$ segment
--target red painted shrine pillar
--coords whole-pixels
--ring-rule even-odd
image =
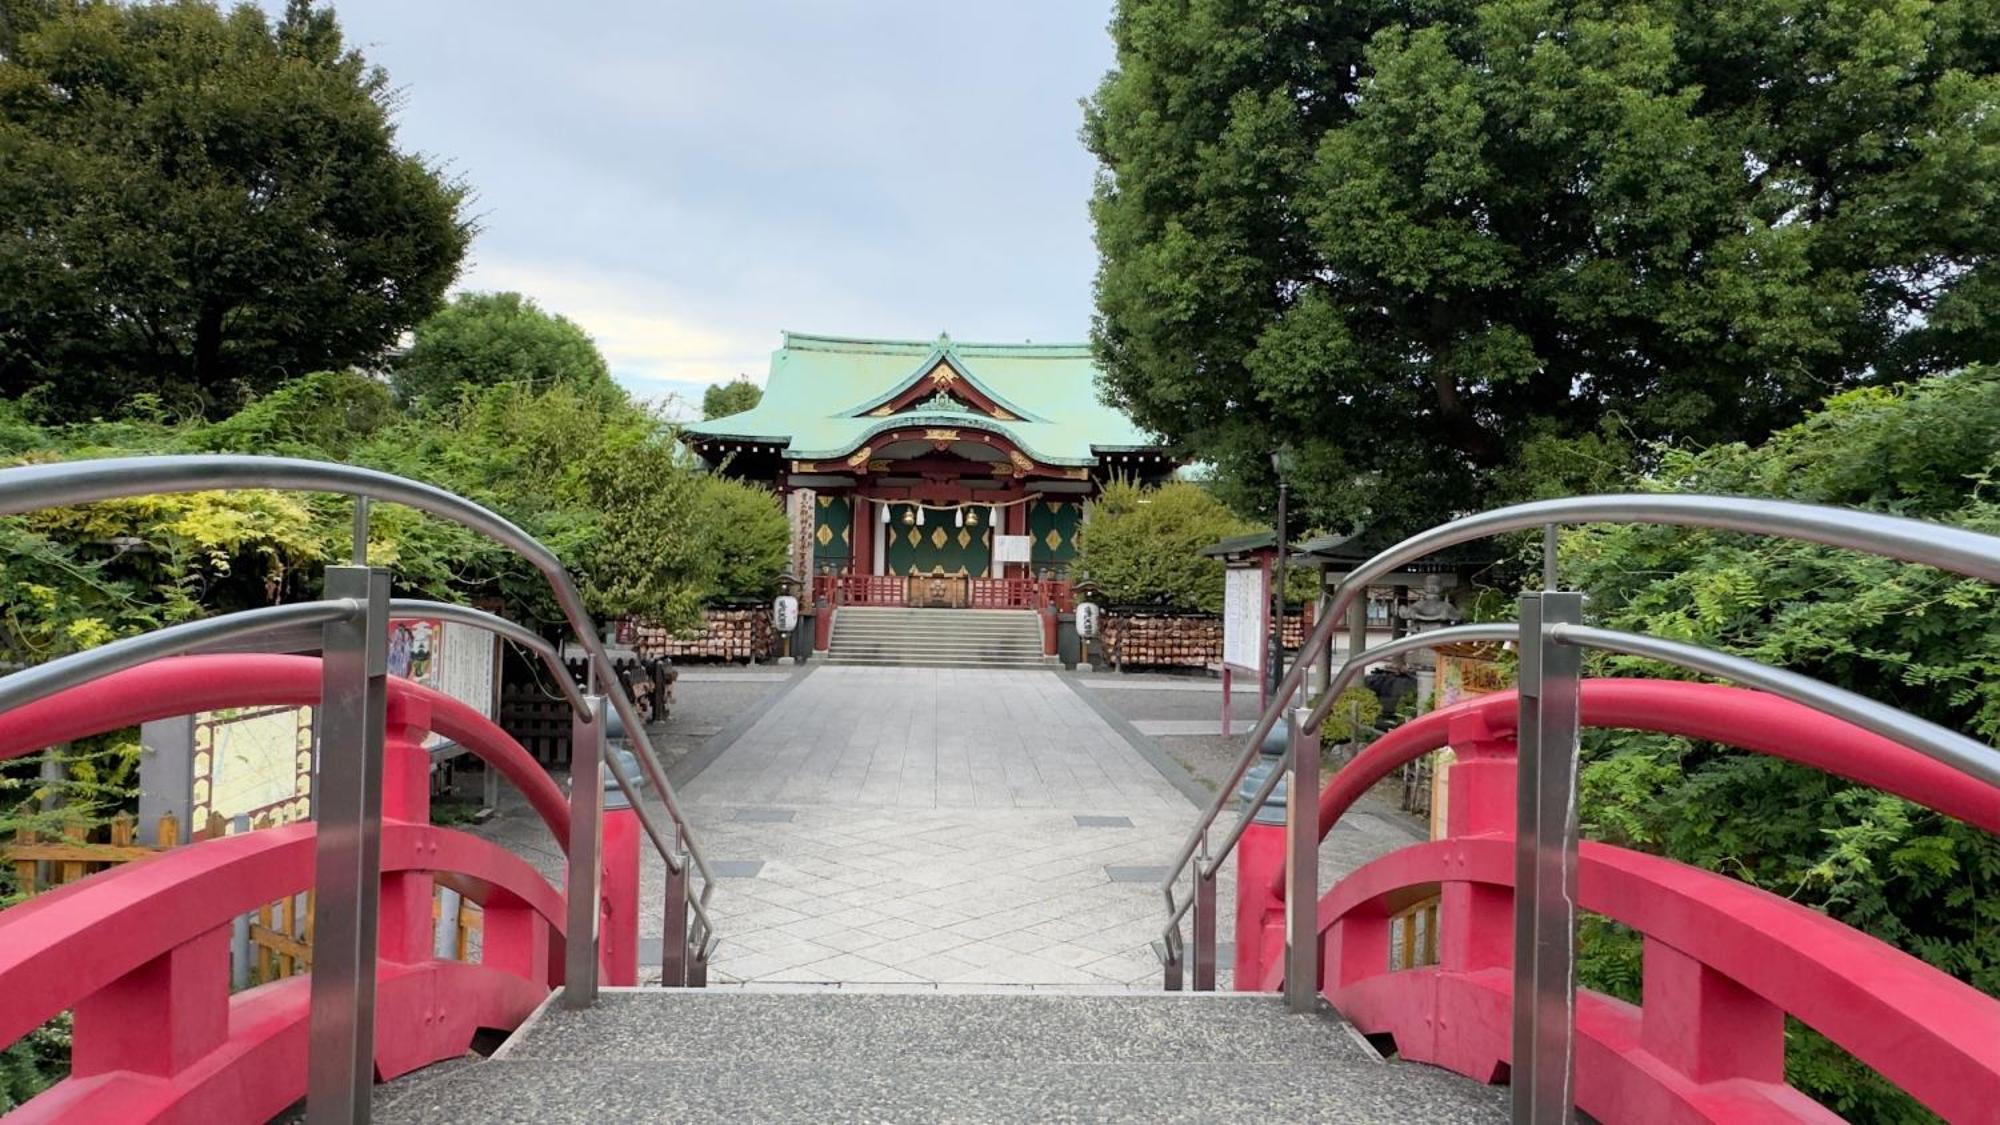
[[[851,499],[850,523],[852,572],[858,575],[873,575],[873,547],[877,522],[880,518],[872,501],[856,495]]]

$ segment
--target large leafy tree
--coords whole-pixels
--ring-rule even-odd
[[[1592,477],[1648,440],[1750,441],[1790,422],[1831,391],[1863,382],[1913,377],[2000,355],[1996,207],[2000,198],[2000,17],[1986,0],[1886,3],[1862,0],[1444,0],[1416,5],[1375,0],[1120,0],[1113,26],[1119,62],[1088,106],[1084,138],[1103,166],[1093,211],[1101,254],[1095,336],[1113,397],[1138,419],[1221,466],[1225,484],[1268,491],[1267,451],[1284,440],[1296,444],[1309,519],[1406,527],[1534,485],[1516,459],[1533,449],[1541,468]]]
[[[177,409],[221,417],[257,392],[311,371],[372,363],[409,327],[436,308],[457,270],[472,230],[460,213],[466,190],[425,160],[397,149],[388,76],[345,47],[332,13],[295,0],[275,26],[250,3],[225,13],[200,0],[123,5],[91,0],[0,0],[0,300],[0,394],[36,391],[43,416],[84,417],[112,410],[136,391],[158,393]]]
[[[542,310],[534,301],[516,292],[461,293],[447,306],[417,326],[410,349],[394,365],[393,381],[399,398],[413,406],[433,406],[456,399],[462,388],[482,388],[504,383],[518,383],[542,390],[563,383],[599,401],[622,400],[624,396],[613,384],[606,362],[588,334],[570,319]]]

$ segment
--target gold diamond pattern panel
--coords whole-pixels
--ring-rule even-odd
[[[1081,522],[1081,505],[1070,502],[1039,500],[1027,506],[1027,530],[1033,542],[1032,562],[1037,565],[1060,565],[1069,563],[1076,555],[1076,541]]]

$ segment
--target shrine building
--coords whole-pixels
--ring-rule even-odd
[[[752,410],[687,426],[685,440],[704,460],[731,476],[767,483],[789,498],[797,564],[816,575],[897,576],[944,574],[968,580],[1062,578],[1074,556],[1084,503],[1115,477],[1152,483],[1171,475],[1179,464],[1161,444],[1100,398],[1092,350],[1085,344],[1008,344],[860,339],[787,333],[771,360],[763,398]]]

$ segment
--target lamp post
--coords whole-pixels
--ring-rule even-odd
[[[1275,694],[1284,675],[1284,647],[1283,638],[1288,547],[1288,512],[1289,476],[1294,465],[1294,456],[1289,445],[1280,445],[1271,455],[1271,463],[1278,482],[1278,497],[1276,515],[1276,560],[1274,580],[1276,609],[1272,634],[1272,650],[1270,664],[1270,689]]]

